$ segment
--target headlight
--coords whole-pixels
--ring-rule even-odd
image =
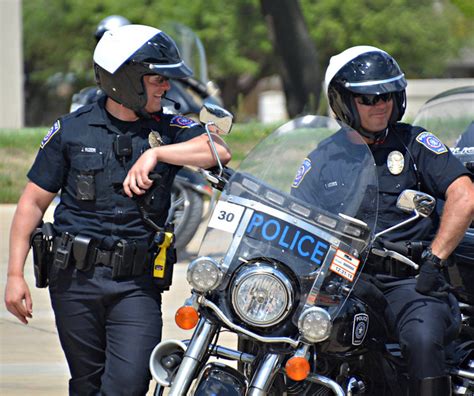
[[[266,266],[253,266],[245,269],[237,276],[231,288],[232,292],[232,301],[234,309],[240,318],[247,323],[254,326],[263,327],[274,325],[282,321],[288,314],[292,307],[293,301],[293,289],[291,283],[284,273],[272,267]]]
[[[187,276],[188,283],[196,290],[202,292],[206,292],[215,289],[220,284],[222,277],[222,272],[217,262],[213,259],[209,257],[199,257],[188,265]]]
[[[320,342],[328,338],[330,334],[332,326],[331,318],[328,312],[322,308],[318,307],[312,307],[302,312],[298,321],[298,327],[301,335],[309,342]]]

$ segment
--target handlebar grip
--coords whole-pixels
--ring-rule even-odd
[[[394,251],[401,254],[405,256],[409,256],[409,249],[406,243],[404,242],[394,242],[384,241],[383,244],[386,249]]]

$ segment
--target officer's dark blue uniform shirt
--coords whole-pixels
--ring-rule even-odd
[[[398,122],[394,127],[390,128],[384,141],[369,146],[374,157],[377,168],[378,184],[378,206],[377,231],[381,231],[410,217],[396,207],[397,198],[404,189],[422,190],[438,199],[444,199],[446,190],[452,182],[462,175],[471,175],[463,165],[437,137],[421,128]],[[350,202],[350,195],[355,183],[360,182],[361,175],[354,173],[361,168],[350,166],[352,160],[357,160],[351,149],[358,150],[355,144],[349,151],[347,143],[341,146],[338,141],[345,138],[344,132],[340,131],[319,145],[317,149],[310,153],[306,161],[310,161],[307,167],[309,169],[297,186],[293,186],[291,195],[317,205],[319,200],[336,206],[343,202]],[[392,241],[411,240],[422,240],[433,237],[432,233],[436,230],[440,218],[436,212],[429,217],[388,234],[387,238]],[[368,211],[375,211],[375,206],[369,202],[365,202],[360,209],[367,213],[359,213],[356,217],[366,220],[369,216]],[[399,161],[395,166],[389,166],[389,158]],[[346,208],[340,207],[339,212],[348,214]],[[333,213],[337,213],[337,208],[330,208]]]
[[[164,145],[184,142],[200,135],[205,132],[201,125],[185,117],[165,114],[160,114],[148,119],[141,119],[135,122],[121,122],[108,114],[105,109],[105,97],[94,103],[58,119],[43,140],[34,164],[28,174],[30,180],[45,190],[55,193],[61,190],[60,202],[55,211],[55,229],[59,232],[68,232],[74,235],[79,233],[99,240],[104,248],[109,248],[119,239],[127,239],[150,240],[151,234],[140,217],[136,202],[120,192],[121,186],[129,170],[143,152],[150,148],[149,139],[150,132],[154,131],[158,133]],[[164,186],[159,196],[154,198],[154,209],[159,215],[158,224],[163,226],[170,203],[170,192],[174,177],[181,167],[160,162],[155,169],[162,177],[161,182]],[[114,143],[119,135],[127,135],[131,137],[132,151],[130,156],[119,156],[114,149]],[[92,186],[95,197],[82,190],[81,180]]]

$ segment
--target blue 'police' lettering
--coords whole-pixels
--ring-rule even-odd
[[[276,239],[280,232],[280,224],[275,220],[270,220],[266,222],[265,222],[262,229],[262,234],[265,239],[271,241],[275,239]],[[275,231],[272,235],[268,234],[268,228],[273,225],[275,226]]]
[[[258,227],[262,225],[264,220],[263,215],[256,213],[254,213],[247,227],[246,233],[251,233],[253,229],[255,226]]]
[[[289,249],[302,258],[309,258],[310,261],[318,265],[321,265],[329,249],[329,244],[321,240],[315,236],[297,228],[297,227],[283,221],[263,214],[255,212],[250,220],[246,230],[246,234],[257,239],[262,239],[270,242],[280,248]]]
[[[295,235],[294,235],[292,243],[290,247],[290,250],[294,250],[295,245],[298,240],[300,233],[299,229],[298,231],[296,231]]]
[[[317,241],[317,243],[316,243],[310,260],[318,264],[321,264],[324,257],[328,250],[328,244],[325,243],[321,241]],[[316,257],[319,256],[320,258]]]
[[[285,238],[287,234],[289,227],[287,226],[285,226],[282,233],[278,243],[281,246],[285,248],[289,248],[290,246],[286,241],[285,243]]]

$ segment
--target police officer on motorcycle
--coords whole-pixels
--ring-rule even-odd
[[[35,251],[34,256],[47,263],[49,289],[59,335],[71,373],[69,388],[70,394],[145,395],[148,389],[150,377],[148,366],[150,353],[162,336],[161,293],[164,286],[155,279],[154,264],[158,250],[154,230],[148,228],[132,195],[142,195],[154,184],[149,175],[152,170],[159,175],[160,188],[154,195],[154,222],[160,226],[164,225],[170,202],[170,190],[174,177],[182,165],[189,165],[207,168],[217,163],[210,148],[208,136],[201,125],[185,117],[163,114],[161,110],[161,97],[169,87],[168,79],[191,75],[191,71],[181,59],[174,41],[161,30],[142,25],[126,25],[105,33],[94,51],[96,79],[105,95],[96,102],[58,119],[43,140],[34,164],[28,174],[29,181],[21,197],[12,223],[8,272],[5,301],[8,310],[26,325],[32,316],[31,294],[22,274],[30,243],[30,237],[57,192],[61,189],[61,199],[55,211],[52,252],[45,249]],[[221,162],[228,162],[230,154],[225,144],[216,136],[214,140]],[[161,143],[150,147],[150,138]],[[40,283],[45,286],[43,277]]]
[[[406,79],[395,59],[386,52],[378,48],[369,46],[355,46],[332,57],[326,72],[325,82],[330,106],[337,118],[357,131],[371,148],[377,166],[379,190],[379,210],[378,229],[382,230],[401,222],[407,216],[396,207],[397,196],[405,189],[419,190],[446,201],[441,219],[436,213],[419,222],[386,235],[392,241],[432,241],[422,253],[420,274],[416,277],[400,264],[373,262],[372,272],[396,277],[400,280],[384,290],[391,314],[395,317],[394,328],[408,367],[410,395],[449,395],[451,390],[450,377],[445,370],[445,345],[457,336],[459,324],[459,312],[444,276],[447,260],[460,241],[474,216],[474,188],[469,171],[452,155],[450,151],[436,136],[422,128],[400,122],[406,107]],[[306,165],[293,185],[293,194],[308,201],[317,194],[343,194],[359,175],[340,174],[334,169],[324,169],[324,158],[340,154],[335,144],[316,149],[305,161]],[[317,186],[317,181],[325,171],[325,185]]]
[[[101,39],[105,32],[111,30],[115,29],[119,27],[131,24],[131,22],[126,18],[120,15],[110,15],[101,20],[98,25],[94,34],[97,42]]]

